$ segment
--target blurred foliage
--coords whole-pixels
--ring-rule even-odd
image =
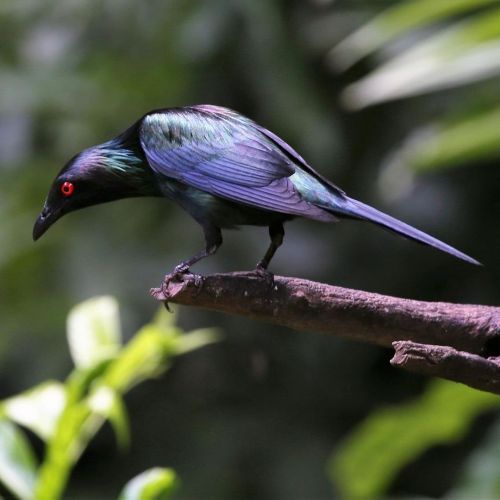
[[[339,490],[342,498],[378,498],[385,493],[398,472],[432,446],[452,443],[462,439],[468,430],[473,419],[486,410],[500,407],[500,396],[478,391],[463,385],[440,380],[436,380],[430,384],[424,394],[414,401],[393,407],[375,411],[349,435],[344,443],[335,453],[329,464],[329,474],[334,484]],[[487,477],[489,484],[498,477],[498,459],[494,470],[490,471],[491,476]]]
[[[453,499],[469,499],[476,498],[493,499],[500,498],[500,476],[499,472],[500,456],[500,419],[485,437],[484,441],[468,460],[465,465],[463,473],[459,479],[457,484],[446,496],[446,498]]]
[[[497,149],[498,109],[498,1],[296,0],[152,0],[145,2],[98,0],[9,0],[0,3],[0,329],[1,397],[6,400],[3,432],[18,445],[0,450],[0,469],[12,463],[8,453],[18,453],[25,469],[3,473],[22,489],[36,481],[36,462],[14,420],[45,440],[59,432],[56,423],[70,388],[82,412],[66,413],[73,426],[90,410],[94,419],[111,421],[122,447],[128,441],[128,420],[132,421],[134,438],[126,458],[116,456],[107,427],[97,434],[76,464],[67,492],[68,498],[114,495],[129,478],[160,463],[170,464],[184,480],[178,498],[270,498],[281,500],[328,497],[332,490],[323,466],[336,442],[373,410],[408,398],[421,391],[423,380],[391,369],[382,350],[191,309],[182,309],[178,323],[188,331],[213,323],[231,333],[225,342],[177,360],[168,376],[126,393],[129,420],[125,415],[121,398],[102,390],[91,401],[78,394],[87,383],[77,377],[60,383],[71,368],[60,335],[70,306],[87,298],[107,294],[117,297],[123,306],[122,325],[125,339],[150,319],[156,306],[147,293],[169,269],[202,246],[202,232],[182,211],[163,200],[129,200],[81,211],[62,219],[34,246],[30,232],[53,176],[79,150],[111,138],[149,109],[194,103],[212,103],[232,107],[254,118],[284,138],[315,167],[352,195],[417,225],[485,262],[484,270],[470,269],[447,257],[354,222],[329,226],[301,220],[287,226],[287,236],[273,263],[273,271],[383,293],[422,299],[494,304],[500,301],[500,251]],[[453,478],[475,450],[475,439],[441,450],[439,467],[430,467],[427,457],[403,480],[402,493],[411,496],[443,496],[455,486]],[[268,236],[264,228],[245,228],[237,233],[226,231],[220,252],[196,268],[200,273],[251,268],[266,249]],[[110,334],[94,375],[125,353],[118,338]],[[125,364],[143,378],[149,377],[148,365],[129,353]],[[394,72],[393,62],[401,72],[383,89],[364,86]],[[72,353],[82,371],[95,357],[78,349]],[[346,110],[345,99],[367,89],[375,91]],[[117,371],[109,380],[124,392],[129,384]],[[102,339],[98,332],[86,344],[90,353]],[[439,169],[466,163],[471,169]]]
[[[484,6],[490,6],[495,4],[497,0],[455,0],[451,2],[436,2],[432,0],[409,0],[404,2],[395,3],[392,7],[383,11],[344,39],[330,51],[329,56],[331,64],[346,69],[364,57],[381,48],[396,37],[404,35],[410,31],[460,15]]]
[[[27,439],[21,431],[12,423],[4,418],[0,418],[0,480],[7,486],[10,491],[18,497],[24,499],[33,498],[33,493],[36,480],[36,458]]]
[[[431,91],[465,84],[492,76],[500,72],[500,65],[497,57],[500,50],[500,11],[495,1],[494,7],[458,20],[449,27],[442,27],[422,40],[394,55],[367,76],[347,87],[344,92],[345,103],[357,108],[393,99],[410,96]],[[396,7],[400,16],[406,16],[409,20],[419,5],[423,10],[428,4],[428,0],[422,0],[416,3],[412,2]],[[478,0],[469,3],[469,9],[474,11],[486,2]],[[392,11],[390,10],[384,15],[380,16],[379,21],[385,20],[389,25]],[[399,36],[409,35],[406,31],[399,34]],[[433,24],[436,19],[428,19]],[[408,31],[415,27],[410,25]]]
[[[398,3],[384,11],[350,35],[329,52],[329,60],[332,66],[344,69],[377,50],[381,51],[381,62],[368,75],[349,85],[343,92],[344,104],[355,109],[383,102],[487,80],[482,93],[471,86],[468,98],[459,103],[455,101],[449,116],[411,132],[403,144],[389,156],[379,182],[383,190],[392,192],[392,197],[406,195],[412,184],[411,172],[467,164],[481,159],[500,158],[500,149],[497,130],[500,126],[500,108],[497,82],[490,89],[489,81],[500,72],[500,10],[497,0],[459,0],[451,2],[437,2],[426,0],[412,0]],[[417,42],[407,43],[420,34],[421,38]],[[391,48],[395,41],[399,42],[399,49]]]
[[[89,300],[77,306],[71,311],[68,321],[68,341],[75,368],[64,384],[56,382],[48,382],[0,403],[0,480],[18,497],[24,499],[32,498],[54,500],[61,498],[72,469],[92,438],[106,421],[110,422],[122,447],[129,442],[129,425],[122,396],[140,382],[160,375],[168,368],[173,357],[213,342],[215,338],[212,330],[200,330],[185,334],[173,324],[173,317],[162,308],[153,322],[143,327],[126,346],[122,345],[117,302],[109,296]],[[172,470],[156,468],[142,473],[127,484],[120,498],[148,500],[165,497],[173,491],[177,482],[175,474]],[[29,443],[14,423],[27,428],[46,443],[45,458],[38,468]]]
[[[416,170],[421,171],[440,167],[453,166],[488,158],[493,155],[500,155],[500,147],[497,128],[500,123],[500,108],[468,116],[465,120],[451,120],[438,124],[428,126],[411,134],[396,155],[395,160],[411,166]]]
[[[461,0],[454,2],[434,2],[426,0],[412,0],[398,3],[382,12],[347,37],[329,52],[328,59],[332,67],[344,70],[376,51],[381,51],[377,67],[366,76],[351,84],[342,92],[345,106],[355,109],[488,79],[500,73],[500,12],[497,2],[485,0]],[[343,498],[377,498],[386,493],[400,471],[424,452],[437,444],[449,444],[463,438],[474,418],[483,411],[500,406],[499,397],[445,381],[434,381],[417,401],[387,409],[376,410],[348,436],[344,444],[331,459],[328,473]],[[498,92],[488,92],[488,81],[482,93],[471,87],[469,91],[470,97],[451,110],[448,115],[431,125],[420,126],[407,137],[399,148],[389,155],[378,181],[382,191],[391,193],[392,199],[406,195],[413,184],[413,172],[455,166],[500,157],[500,105]],[[480,449],[459,486],[450,493],[450,498],[497,498],[500,494],[498,479],[499,459],[497,445],[487,444]],[[484,467],[486,456],[490,467]],[[415,32],[423,34],[415,40]]]
[[[175,491],[177,487],[177,478],[175,472],[170,469],[160,468],[153,468],[140,474],[128,482],[119,497],[119,500],[168,500]]]

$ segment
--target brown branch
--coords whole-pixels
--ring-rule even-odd
[[[457,350],[448,346],[419,344],[411,341],[397,341],[393,343],[396,352],[391,360],[391,365],[427,375],[437,376],[462,383],[478,389],[494,393],[500,395],[500,357],[492,357],[486,358],[479,355]]]
[[[195,306],[270,322],[299,330],[315,331],[389,347],[396,341],[411,341],[395,343],[397,352],[391,363],[419,372],[451,379],[483,390],[500,394],[500,365],[487,357],[500,356],[500,308],[489,306],[417,301],[355,290],[294,278],[275,276],[273,284],[253,273],[212,274],[200,279],[188,274],[182,281],[170,282],[166,288],[166,295],[158,289],[152,293],[157,299],[174,303]],[[436,350],[431,346],[445,346]]]

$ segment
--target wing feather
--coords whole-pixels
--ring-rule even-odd
[[[263,134],[250,120],[229,111],[224,115],[218,107],[216,112],[194,107],[168,110],[153,113],[144,117],[140,130],[141,144],[151,167],[157,173],[177,180],[220,197],[259,208],[294,215],[299,215],[321,220],[334,220],[333,216],[324,210],[304,200],[289,178],[296,170],[297,166],[292,159]]]

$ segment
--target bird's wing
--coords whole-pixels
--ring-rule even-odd
[[[302,169],[328,186],[332,192],[342,197],[346,194],[344,191],[334,184],[328,179],[315,170],[306,162],[302,156],[287,143],[278,136],[269,130],[259,125],[256,125],[259,131],[275,144],[279,148],[290,158],[295,162],[299,164]]]
[[[144,116],[140,131],[141,144],[151,167],[155,172],[223,198],[263,209],[294,215],[299,215],[322,220],[332,220],[332,214],[304,200],[298,192],[290,179],[296,168],[293,162],[248,120],[234,113],[219,108],[205,109],[201,107],[173,109]]]

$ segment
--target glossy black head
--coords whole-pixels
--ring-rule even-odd
[[[67,163],[54,180],[49,192],[43,208],[33,228],[33,239],[37,240],[46,232],[48,228],[64,215],[75,210],[89,206],[128,197],[143,196],[153,196],[157,194],[157,189],[150,169],[139,152],[124,147],[121,143],[114,141],[86,150],[76,156]]]

